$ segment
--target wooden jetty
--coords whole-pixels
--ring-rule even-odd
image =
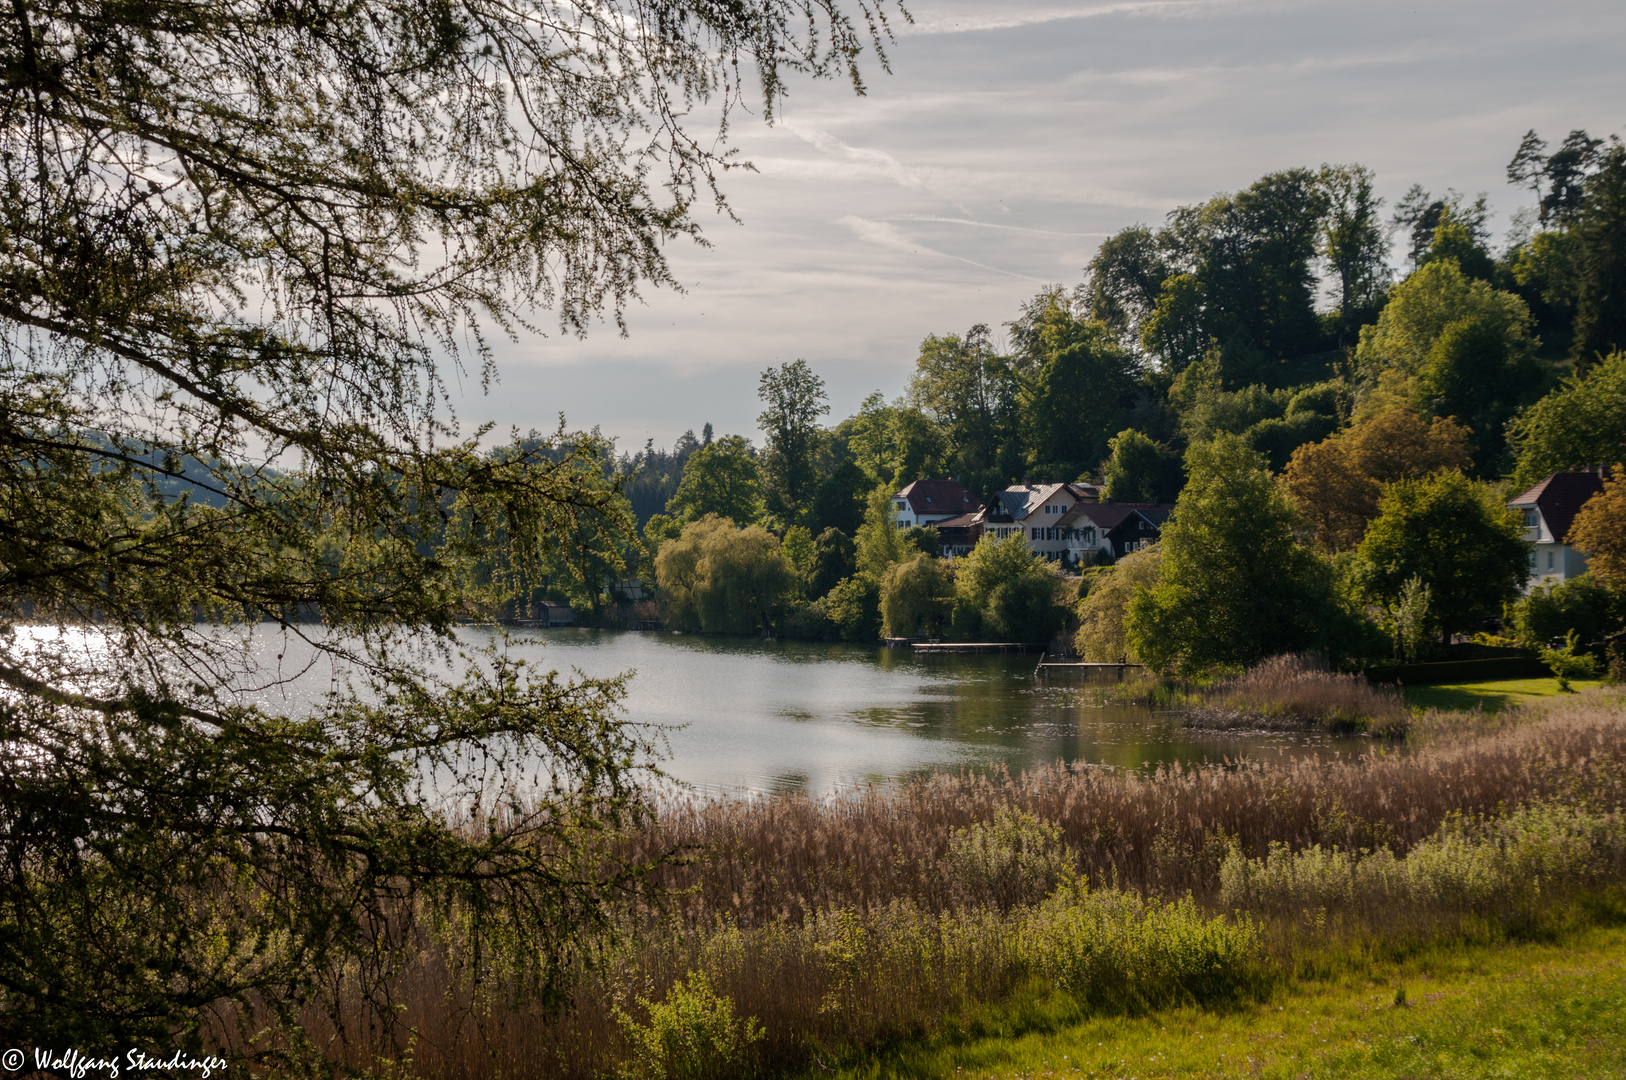
[[[1128,670],[1141,670],[1143,665],[1136,663],[1116,663],[1088,662],[1073,660],[1050,660],[1047,653],[1042,656],[1035,670],[1035,678],[1056,671],[1070,671],[1087,675],[1097,672],[1111,672],[1121,680]]]

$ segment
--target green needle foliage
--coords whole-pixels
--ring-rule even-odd
[[[632,527],[595,440],[557,438],[489,455],[453,421],[444,362],[468,355],[489,381],[488,328],[515,335],[538,306],[574,332],[603,309],[618,314],[642,283],[671,284],[662,244],[698,232],[690,211],[732,161],[715,137],[694,138],[679,121],[704,108],[724,126],[753,64],[771,116],[787,71],[857,78],[861,51],[887,34],[884,14],[861,0],[857,23],[828,0],[748,0],[730,5],[382,0],[367,4],[138,0],[113,6],[17,0],[0,29],[0,753],[0,1043],[116,1048],[142,1040],[197,1044],[205,1022],[239,1021],[251,1047],[299,1049],[300,1010],[356,986],[388,1024],[382,979],[439,924],[467,941],[473,977],[497,964],[510,982],[557,1001],[611,898],[647,869],[610,855],[615,831],[642,818],[649,739],[618,720],[619,682],[537,676],[500,655],[455,657],[454,622],[486,612],[562,561],[606,565]],[[315,707],[283,715],[249,695],[295,674],[256,662],[247,626],[265,622],[338,675]]]

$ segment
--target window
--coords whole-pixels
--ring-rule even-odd
[[[1533,509],[1525,509],[1523,512],[1523,519],[1525,528],[1539,528],[1539,514],[1537,510]]]
[[[1555,566],[1555,551],[1549,550],[1547,554],[1547,569],[1550,571],[1554,570]]]
[[[1037,526],[1032,529],[1032,539],[1036,540],[1040,539],[1040,535],[1041,531]]]

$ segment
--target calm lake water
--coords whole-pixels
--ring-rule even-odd
[[[793,790],[825,793],[858,783],[891,780],[938,771],[1006,766],[1013,772],[1060,761],[1104,764],[1133,769],[1167,761],[1195,761],[1358,752],[1370,745],[1362,740],[1269,733],[1221,734],[1183,730],[1172,716],[1105,702],[1103,693],[1072,674],[1035,679],[1036,655],[918,657],[907,650],[793,642],[768,642],[655,633],[552,630],[536,634],[516,651],[545,665],[597,676],[634,671],[625,705],[630,720],[670,725],[668,773],[702,790],[767,792]]]
[[[1036,656],[1016,654],[928,657],[900,649],[635,632],[548,630],[511,638],[511,652],[543,668],[595,676],[631,674],[624,706],[628,720],[663,727],[671,755],[661,765],[675,779],[707,792],[836,791],[856,785],[942,772],[1003,766],[1013,773],[1062,761],[1141,769],[1158,763],[1359,753],[1371,745],[1360,739],[1258,732],[1220,733],[1185,730],[1172,715],[1109,702],[1103,688],[1072,673],[1035,678]],[[245,697],[280,711],[300,712],[330,688],[333,670],[325,660],[307,667],[311,651],[297,640],[262,628],[249,634],[245,650],[260,673],[257,689],[239,684]],[[496,640],[496,632],[464,628],[458,633],[468,646],[482,647]]]

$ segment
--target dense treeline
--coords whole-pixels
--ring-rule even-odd
[[[1532,131],[1520,143],[1507,175],[1535,197],[1498,248],[1489,236],[1487,197],[1411,188],[1387,216],[1371,171],[1359,165],[1290,169],[1107,238],[1075,288],[1045,287],[996,332],[988,323],[924,338],[906,391],[894,401],[872,393],[855,414],[830,425],[823,381],[800,359],[761,374],[763,448],[737,436],[686,435],[666,454],[650,445],[612,467],[644,532],[632,574],[661,587],[667,621],[682,628],[873,640],[877,634],[1042,639],[1059,628],[1063,608],[1113,576],[1099,567],[1070,582],[1014,544],[941,566],[930,530],[894,530],[886,496],[923,476],[955,476],[979,499],[1019,480],[1091,481],[1113,502],[1177,502],[1157,570],[1120,597],[1109,619],[1098,602],[1081,616],[1083,652],[1141,656],[1165,667],[1242,663],[1281,649],[1316,647],[1344,656],[1423,655],[1434,639],[1472,633],[1519,599],[1529,554],[1506,500],[1549,472],[1626,460],[1626,145],[1574,131],[1552,150]],[[1504,612],[1522,641],[1612,631],[1624,610],[1604,569]],[[733,591],[752,575],[778,588],[751,601],[705,597],[709,579]],[[1607,613],[1534,619],[1529,605]],[[1592,528],[1597,553],[1610,546],[1608,522]]]

